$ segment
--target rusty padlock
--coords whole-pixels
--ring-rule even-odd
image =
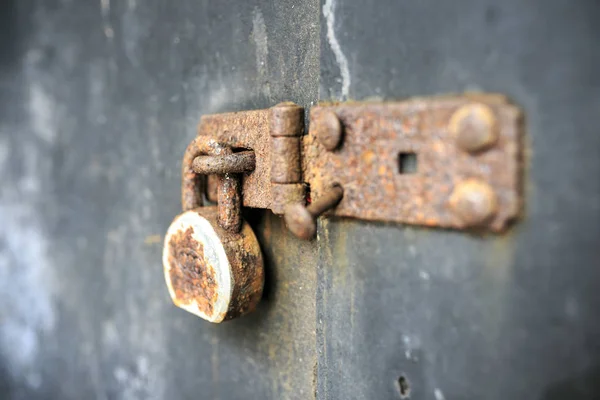
[[[182,203],[183,213],[176,217],[170,226],[165,237],[163,252],[163,265],[166,284],[174,304],[183,309],[213,323],[217,323],[243,315],[255,309],[262,295],[264,280],[264,265],[259,243],[252,229],[241,217],[241,184],[239,174],[253,170],[255,165],[254,152],[248,151],[233,153],[231,148],[220,144],[209,136],[198,136],[189,144],[184,156],[182,170]],[[206,174],[217,174],[219,178],[217,206],[203,207],[202,181]]]

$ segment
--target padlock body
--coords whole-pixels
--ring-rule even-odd
[[[173,220],[166,234],[163,251],[163,266],[166,284],[174,304],[183,309],[211,322],[217,323],[243,315],[255,309],[262,295],[264,280],[264,265],[259,243],[250,226],[244,220],[240,233],[231,233],[221,228],[217,222],[218,215],[217,207],[203,207],[181,213]]]

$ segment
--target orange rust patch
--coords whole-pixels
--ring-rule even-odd
[[[200,311],[209,316],[213,315],[213,308],[218,298],[216,277],[214,269],[212,265],[206,263],[203,245],[193,238],[193,228],[189,227],[187,230],[178,232],[172,236],[169,242],[169,262],[170,268],[169,273],[172,286],[175,293],[174,301],[176,305],[186,305],[196,303]]]
[[[343,200],[327,215],[382,221],[465,229],[469,226],[454,208],[450,207],[448,200],[457,186],[470,179],[476,179],[488,184],[497,200],[494,212],[479,226],[494,232],[502,232],[519,214],[522,201],[520,187],[521,175],[520,146],[522,131],[521,111],[502,96],[494,95],[463,96],[456,95],[413,99],[400,102],[378,103],[344,103],[314,106],[310,112],[310,130],[303,138],[303,178],[310,188],[310,197],[319,199],[335,182],[345,189]],[[318,139],[317,133],[321,129],[319,115],[323,112],[334,112],[344,126],[344,137],[342,145],[334,151],[326,151]],[[452,116],[463,107],[482,111],[478,124],[452,123]],[[398,160],[402,153],[414,153],[419,169],[411,174],[402,173]],[[461,146],[458,142],[455,131],[466,131],[468,144]],[[469,136],[475,130],[474,140]]]

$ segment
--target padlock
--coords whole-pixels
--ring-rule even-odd
[[[163,264],[165,280],[171,297],[175,305],[208,321],[217,323],[243,315],[254,310],[262,296],[264,281],[264,265],[260,246],[252,229],[241,217],[240,173],[254,169],[254,153],[249,151],[234,154],[231,149],[206,136],[199,136],[189,144],[184,156],[182,171],[182,206],[184,212],[174,219],[166,233],[163,251]],[[201,184],[205,174],[219,174],[218,206],[203,207]]]

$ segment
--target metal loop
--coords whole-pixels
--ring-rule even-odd
[[[243,151],[241,152],[226,155],[214,156],[199,156],[194,159],[192,167],[195,172],[201,174],[218,174],[251,172],[255,167],[255,153],[252,151]]]
[[[254,157],[247,154],[237,153],[242,156],[234,156],[230,147],[221,144],[208,136],[197,136],[188,146],[184,154],[182,166],[182,209],[186,211],[203,206],[202,190],[204,187],[205,179],[200,180],[202,176],[212,172],[216,167],[209,166],[211,162],[218,167],[219,180],[218,191],[218,223],[225,230],[236,233],[240,231],[242,223],[241,212],[241,180],[239,175],[234,173],[240,170],[247,170],[251,158],[254,165]],[[208,155],[209,167],[204,159],[203,155]],[[201,174],[195,168],[199,163]]]

